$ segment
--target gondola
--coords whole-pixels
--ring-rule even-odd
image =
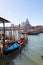
[[[38,35],[40,33],[38,32],[32,31],[34,32],[30,32],[27,34],[32,35]]]
[[[3,51],[4,55],[6,55],[14,51],[14,52],[18,50],[23,46],[24,46],[24,43],[25,39],[24,38],[20,38],[20,40],[18,40],[18,42],[13,43],[13,44],[6,48],[5,47]]]

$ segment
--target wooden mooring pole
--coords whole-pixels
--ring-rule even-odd
[[[43,48],[42,46],[42,52],[41,57],[43,60]]]
[[[1,47],[1,60],[3,57],[3,49]]]
[[[3,46],[1,42],[0,45],[0,54],[2,60],[3,54]]]
[[[20,44],[19,51],[21,55],[21,46]]]

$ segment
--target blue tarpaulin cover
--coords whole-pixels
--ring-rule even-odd
[[[21,45],[17,43],[15,43],[9,47],[4,49],[4,50],[9,51],[15,49]]]

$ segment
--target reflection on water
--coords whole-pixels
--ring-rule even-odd
[[[28,42],[24,48],[22,49],[21,54],[19,53],[18,55],[14,55],[14,53],[12,53],[3,57],[3,59],[0,59],[0,65],[43,65],[43,59],[41,58],[42,48],[41,48],[43,45],[43,32],[42,34],[31,36],[33,35],[28,35]]]

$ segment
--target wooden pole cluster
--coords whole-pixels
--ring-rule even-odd
[[[2,58],[3,50],[5,47],[5,23],[9,23],[11,22],[1,17],[0,18],[0,23],[3,23],[3,40],[2,38],[3,49],[1,46],[1,56]]]

